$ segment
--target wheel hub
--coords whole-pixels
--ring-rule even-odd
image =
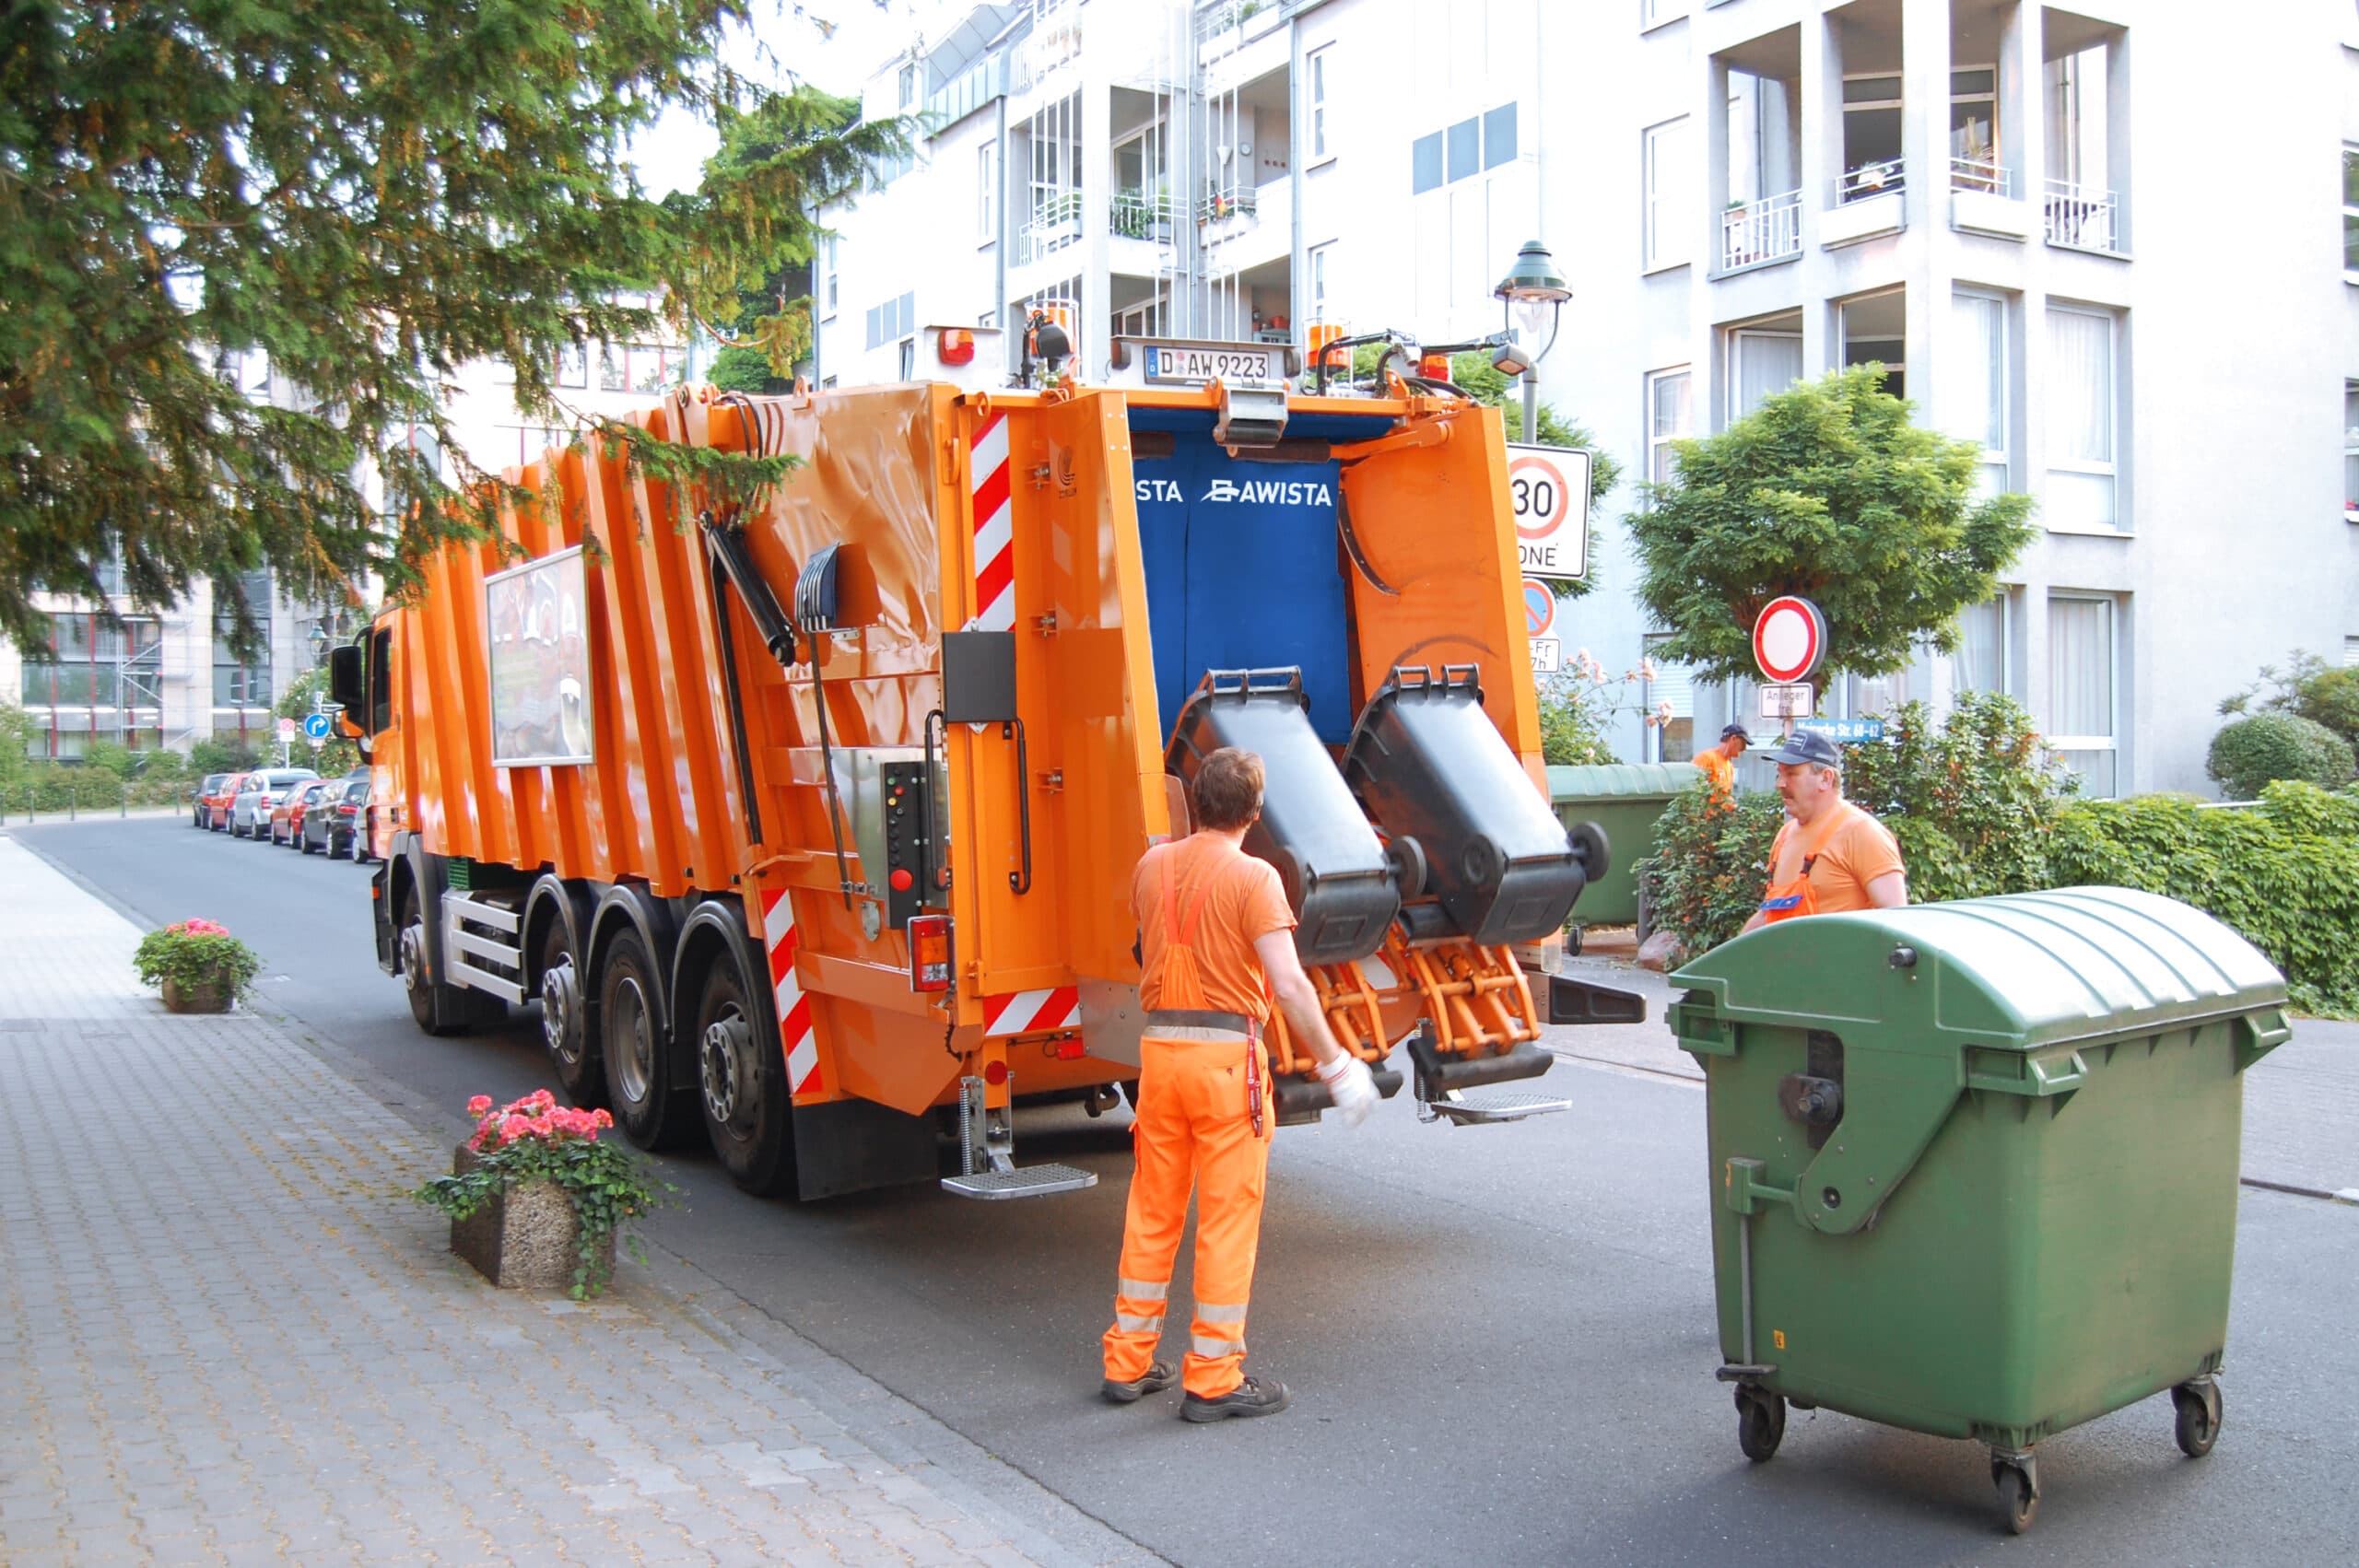
[[[399,940],[399,960],[405,989],[413,992],[420,990],[425,984],[425,937],[422,924],[415,921],[404,928]]]
[[[579,984],[569,957],[545,971],[540,988],[545,1043],[551,1056],[569,1062],[578,1053]]]
[[[743,1087],[750,1082],[748,1057],[751,1035],[742,1016],[732,1015],[713,1022],[703,1034],[700,1051],[702,1084],[709,1112],[715,1122],[725,1127],[737,1118]]]
[[[626,1100],[636,1105],[646,1100],[651,1090],[655,1055],[650,1011],[637,977],[625,975],[616,985],[614,1000],[616,1032],[623,1049],[615,1056],[618,1089]]]

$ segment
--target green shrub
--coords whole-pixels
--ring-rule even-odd
[[[2286,712],[2268,711],[2235,720],[2215,734],[2207,760],[2207,772],[2232,800],[2257,800],[2266,785],[2278,780],[2294,780],[2333,789],[2351,781],[2358,767],[2351,743],[2319,722]]]
[[[1850,800],[1879,816],[1901,846],[1912,901],[1924,902],[2017,892],[2048,885],[2047,844],[2059,811],[2078,787],[2075,777],[2050,757],[2023,708],[2002,695],[1964,695],[1942,724],[1934,726],[1923,703],[1906,703],[1885,718],[1885,742],[1846,747],[1846,794]]]
[[[2264,688],[2273,688],[2260,705],[2260,710],[2288,713],[2320,723],[2359,750],[2359,668],[2332,666],[2317,655],[2298,650],[2292,654],[2284,667],[2263,666],[2257,685],[2223,701],[2219,711],[2236,716],[2252,711],[2254,700]]]
[[[85,766],[111,773],[119,780],[128,780],[138,772],[140,765],[138,756],[120,742],[100,740],[90,743],[85,752],[83,761]]]
[[[1733,938],[1760,903],[1766,889],[1768,849],[1784,817],[1781,800],[1773,792],[1757,790],[1740,795],[1732,808],[1716,804],[1707,779],[1701,778],[1670,802],[1655,830],[1655,854],[1640,863],[1638,874],[1649,887],[1652,925],[1678,933],[1689,955],[1697,955]]]
[[[262,761],[259,751],[253,744],[242,744],[216,739],[197,742],[190,748],[189,764],[191,771],[200,777],[209,774],[241,771],[259,766]]]
[[[2175,795],[2072,802],[2060,813],[2048,850],[2056,885],[2120,885],[2162,894],[2203,908],[2251,942],[2286,974],[2294,1005],[2306,1012],[2359,1016],[2359,788],[2330,791],[2298,781],[2268,784],[2256,808],[2220,808]]]

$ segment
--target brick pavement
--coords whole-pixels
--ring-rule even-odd
[[[405,1193],[449,1164],[448,1144],[397,1117],[366,1088],[265,1017],[170,1017],[131,974],[132,924],[23,848],[0,836],[0,1560],[10,1564],[152,1562],[730,1564],[1070,1562],[1139,1558],[1138,1550],[985,1457],[939,1470],[925,1457],[959,1442],[916,1411],[672,1259],[623,1267],[609,1295],[593,1303],[493,1288],[447,1251],[447,1223]]]

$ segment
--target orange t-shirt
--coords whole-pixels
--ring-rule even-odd
[[[1150,849],[1133,871],[1130,906],[1140,930],[1143,963],[1142,1005],[1151,1010],[1163,1005],[1156,978],[1165,944],[1176,934],[1165,930],[1165,878],[1167,862],[1176,881],[1173,890],[1177,919],[1183,923],[1197,893],[1211,877],[1211,892],[1197,920],[1192,946],[1204,996],[1202,1007],[1266,1020],[1271,1012],[1263,972],[1253,944],[1260,936],[1296,926],[1276,868],[1205,831]]]
[[[1703,771],[1709,779],[1712,791],[1717,795],[1733,795],[1736,781],[1735,764],[1716,745],[1699,753],[1693,759],[1694,765]]]
[[[1895,836],[1870,813],[1845,802],[1833,808],[1846,812],[1846,819],[1828,833],[1809,872],[1818,913],[1852,912],[1874,907],[1867,891],[1869,883],[1885,873],[1906,872]],[[1810,837],[1790,818],[1780,828],[1770,855],[1770,884],[1774,887],[1801,874],[1801,858]]]

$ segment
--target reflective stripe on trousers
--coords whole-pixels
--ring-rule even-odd
[[[1133,1129],[1136,1169],[1128,1202],[1114,1324],[1103,1337],[1106,1377],[1126,1383],[1147,1375],[1158,1341],[1170,1279],[1192,1191],[1198,1211],[1193,1281],[1197,1300],[1182,1371],[1187,1392],[1214,1398],[1232,1392],[1242,1379],[1246,1326],[1265,1187],[1269,1141],[1254,1135],[1245,1106],[1245,1049],[1263,1050],[1237,1040],[1183,1041],[1147,1036],[1142,1042],[1141,1095]],[[1265,1117],[1273,1116],[1264,1057]]]

